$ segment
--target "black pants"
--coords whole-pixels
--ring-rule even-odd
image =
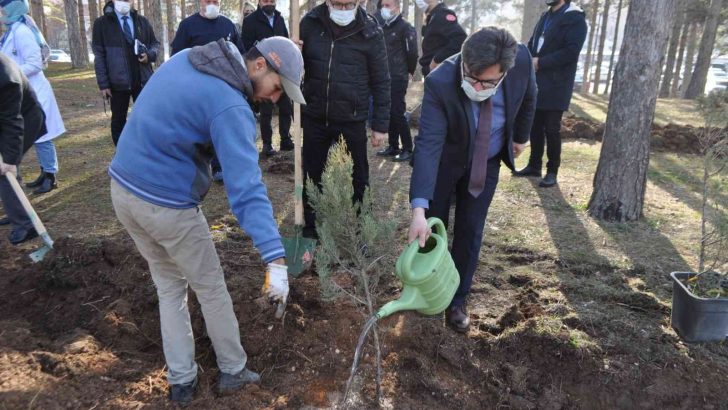
[[[529,161],[529,165],[540,170],[542,166],[542,159],[544,151],[544,144],[546,144],[548,161],[547,164],[547,172],[557,174],[560,166],[561,156],[561,141],[560,130],[563,111],[555,110],[542,110],[536,109],[530,137],[531,145],[531,151]]]
[[[460,276],[460,283],[450,306],[460,306],[465,303],[471,287],[473,278],[478,264],[479,256],[487,214],[499,179],[500,155],[488,161],[485,185],[483,192],[476,198],[469,193],[468,188],[470,173],[470,168],[452,168],[438,173],[433,199],[426,213],[427,217],[436,217],[442,220],[446,227],[448,226],[452,194],[455,193],[455,216],[451,254]]]
[[[302,118],[303,138],[302,156],[305,181],[310,177],[316,184],[320,184],[328,154],[330,148],[342,134],[353,161],[353,176],[354,200],[360,202],[363,198],[366,188],[369,184],[369,172],[367,152],[367,138],[365,121],[358,122],[336,123],[329,122],[328,127],[324,121],[312,119],[304,115]],[[315,232],[315,213],[308,200],[305,188],[303,193],[305,225],[304,234]]]
[[[117,145],[121,134],[126,123],[130,100],[136,101],[141,91],[141,87],[133,87],[132,90],[120,91],[112,90],[112,95],[110,103],[112,115],[111,116],[111,132],[114,145]]]
[[[389,146],[394,148],[399,149],[399,143],[401,138],[402,149],[406,151],[412,151],[412,139],[409,125],[405,116],[406,108],[406,102],[405,98],[407,90],[408,82],[392,82],[391,87],[391,104],[389,134]]]
[[[279,109],[279,129],[281,140],[281,142],[290,138],[290,130],[293,111],[291,100],[283,93],[276,104]],[[260,103],[260,121],[261,137],[264,145],[272,145],[272,124],[271,126],[274,103]]]

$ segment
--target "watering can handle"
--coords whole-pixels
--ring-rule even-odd
[[[411,277],[412,269],[412,263],[420,248],[418,240],[414,240],[408,247],[402,255],[402,276],[404,281],[410,281],[414,279]],[[447,242],[447,234],[443,222],[438,218],[432,217],[427,219],[428,227],[433,228],[433,233],[437,234]]]

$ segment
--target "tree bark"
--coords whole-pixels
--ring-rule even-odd
[[[155,34],[156,38],[163,38],[164,26],[162,16],[161,0],[148,0],[147,4],[149,7],[147,12],[148,14],[146,17],[149,19]],[[164,49],[162,48],[157,56],[156,64],[159,65],[164,62]]]
[[[608,26],[609,18],[609,11],[611,3],[611,0],[605,0],[604,4],[604,8],[602,16],[602,21],[596,64],[595,76],[593,92],[595,94],[599,94],[599,89],[601,78],[601,67],[603,60],[603,55],[605,44]]]
[[[477,10],[476,12],[477,6],[477,0],[470,0],[471,4],[470,27],[470,32],[468,33],[472,34],[475,32],[477,24]]]
[[[180,0],[180,21],[184,20],[187,16],[187,12],[186,7],[187,7],[186,2],[186,0]]]
[[[621,15],[623,0],[619,0],[617,8],[617,14],[615,27],[615,31],[612,44],[610,60],[606,82],[603,94],[605,95],[609,93],[610,84],[612,80],[613,67],[614,65],[618,41],[619,29],[621,21]]]
[[[673,72],[675,66],[677,51],[680,39],[684,17],[683,7],[679,8],[675,23],[671,32],[662,82],[659,93],[659,98],[665,98],[669,97]],[[680,71],[677,68],[675,71]]]
[[[421,34],[424,23],[424,12],[420,8],[415,5],[415,25],[417,37],[418,51],[418,55],[421,56],[422,54],[422,38]],[[415,71],[414,80],[417,81],[422,81],[422,73],[419,66]]]
[[[97,0],[88,0],[88,10],[90,27],[92,26],[94,21],[99,15],[98,13]]]
[[[79,29],[81,44],[84,55],[88,56],[88,39],[86,29],[86,25],[84,13],[83,0],[78,0],[78,9]]]
[[[43,8],[43,0],[31,0],[30,5],[31,16],[32,16],[38,27],[45,37],[47,37],[46,32],[44,11]]]
[[[409,10],[410,4],[409,0],[402,0],[402,2],[401,13],[404,20],[409,20]]]
[[[167,43],[170,43],[174,39],[177,22],[176,17],[176,2],[173,0],[166,0],[166,9],[167,31]],[[241,5],[244,4],[244,0],[241,0]],[[242,6],[240,12],[242,17]]]
[[[690,99],[694,99],[703,94],[706,86],[707,76],[710,66],[711,58],[715,44],[719,20],[722,7],[724,0],[712,0],[709,13],[706,20],[701,40],[694,72],[691,77],[691,80],[686,89],[685,98]]]
[[[594,189],[587,209],[591,216],[601,220],[625,222],[638,220],[642,215],[649,159],[651,126],[653,121],[660,76],[660,70],[665,54],[670,28],[676,15],[676,0],[631,0],[626,27],[614,81],[614,89],[611,95],[600,157],[593,184]]]
[[[88,66],[88,54],[84,52],[82,40],[80,35],[78,6],[76,0],[64,0],[64,11],[66,19],[66,24],[68,36],[71,59],[73,68],[82,68]]]
[[[690,25],[689,21],[687,21],[687,14],[683,18],[683,22],[682,31],[680,36],[680,40],[678,48],[678,53],[669,95],[670,98],[673,98],[677,97],[680,83],[680,77],[685,51]]]
[[[98,5],[98,10],[99,16],[105,15],[104,14],[104,9],[106,2],[103,0],[99,0]]]
[[[524,0],[523,18],[521,30],[521,42],[526,43],[528,42],[532,35],[541,13],[543,5],[543,1],[539,0]]]
[[[687,42],[687,49],[683,72],[683,80],[681,86],[681,93],[683,98],[688,85],[691,80],[693,66],[697,44],[697,39],[699,28],[699,23],[694,21],[691,25]]]
[[[586,57],[585,59],[582,85],[581,90],[582,93],[589,93],[590,80],[589,76],[592,60],[592,47],[597,25],[597,18],[599,6],[599,0],[595,0],[591,5],[591,16],[589,26],[589,34]]]

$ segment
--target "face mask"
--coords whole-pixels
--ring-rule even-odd
[[[262,6],[261,8],[265,14],[269,15],[273,15],[275,11],[276,7],[275,5],[265,5],[267,6]]]
[[[425,11],[428,9],[429,5],[426,0],[416,0],[415,2],[418,8],[419,8],[423,11]]]
[[[219,15],[219,5],[209,4],[205,7],[205,17],[209,19],[214,19],[218,17]]]
[[[126,15],[130,12],[131,6],[129,2],[119,1],[114,1],[113,4],[114,4],[114,8],[116,12],[122,15]]]
[[[329,7],[329,15],[332,21],[336,24],[343,27],[349,25],[355,19],[357,8],[350,10],[339,10]]]
[[[399,14],[397,13],[393,13],[391,9],[387,8],[382,8],[380,11],[381,15],[385,21],[389,21],[391,20]]]
[[[497,92],[498,88],[502,82],[505,77],[505,73],[496,86],[492,88],[486,89],[479,91],[475,90],[474,86],[470,83],[464,79],[464,71],[461,65],[461,71],[463,79],[461,83],[462,88],[465,93],[470,100],[476,102],[482,102],[490,98]]]

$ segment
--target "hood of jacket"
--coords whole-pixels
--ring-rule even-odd
[[[224,81],[232,87],[244,93],[249,100],[253,97],[253,89],[242,57],[236,47],[223,39],[220,39],[205,45],[193,47],[188,54],[188,58],[193,67],[199,71],[219,78]]]

